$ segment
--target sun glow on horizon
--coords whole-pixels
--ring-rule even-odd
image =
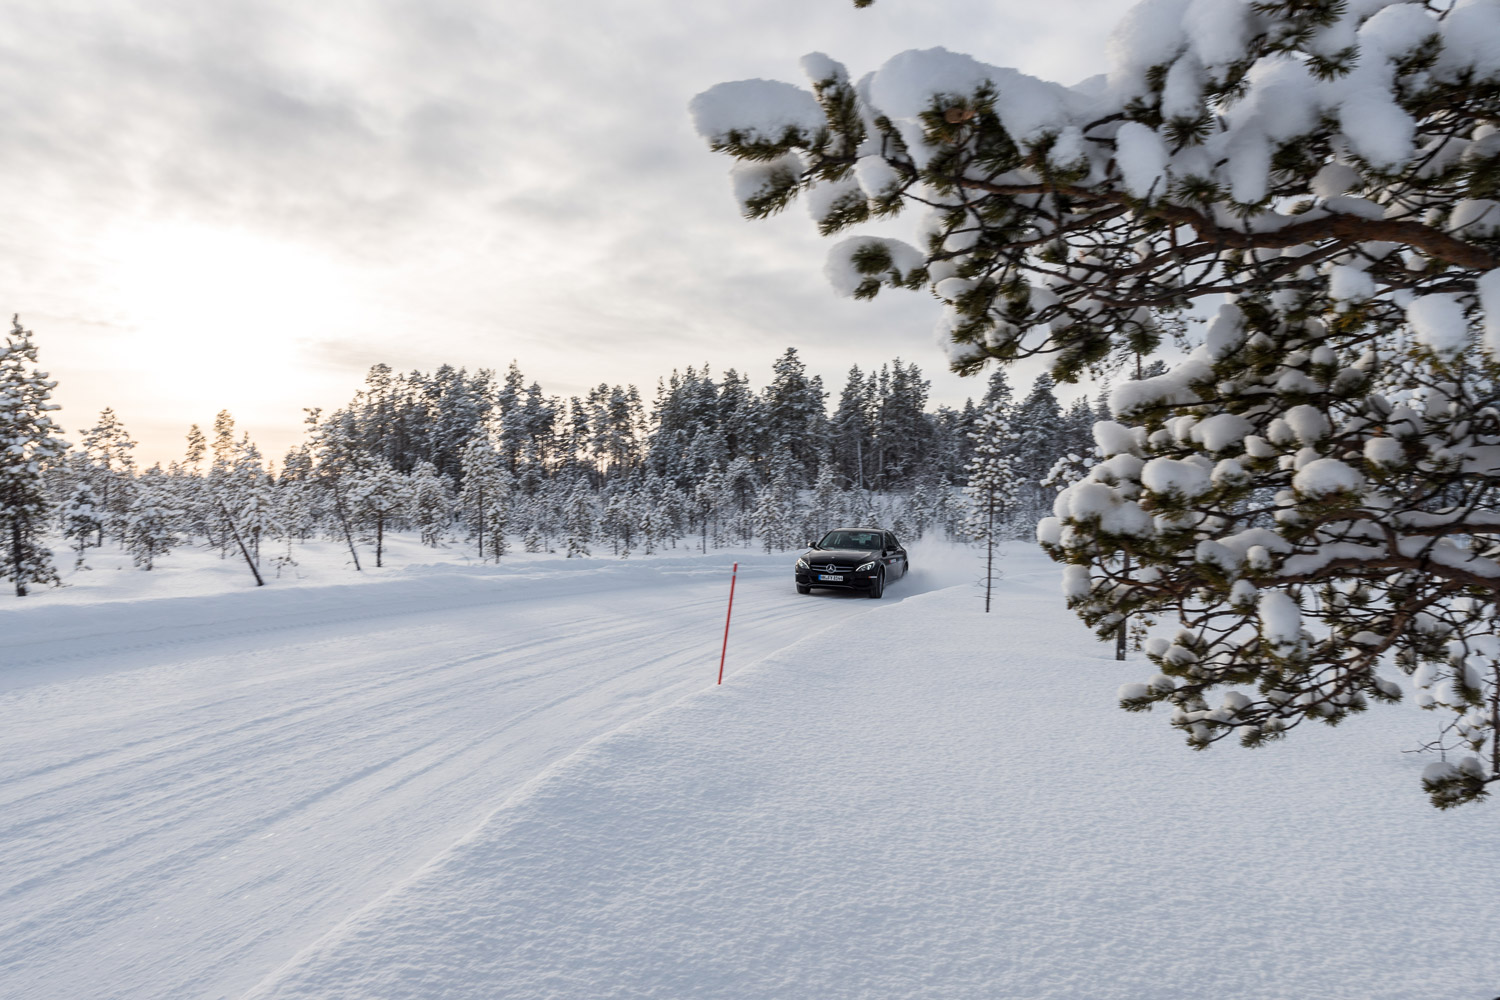
[[[361,311],[349,271],[327,255],[239,228],[218,228],[189,224],[159,224],[119,232],[109,241],[108,250],[118,323],[134,331],[129,343],[122,344],[118,364],[126,370],[154,373],[168,383],[161,390],[196,395],[216,392],[228,396],[267,393],[270,377],[300,364],[305,348],[314,341],[353,334]]]

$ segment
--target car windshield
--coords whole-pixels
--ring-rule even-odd
[[[835,549],[881,549],[881,535],[876,532],[844,531],[833,531],[826,534],[819,543],[818,548],[826,550]]]

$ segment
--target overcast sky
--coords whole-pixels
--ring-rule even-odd
[[[773,357],[793,345],[836,394],[849,364],[876,365],[897,355],[916,362],[933,378],[933,403],[957,403],[983,387],[948,374],[931,332],[937,307],[924,293],[886,294],[873,304],[837,299],[820,275],[825,246],[799,207],[768,223],[740,220],[727,185],[728,160],[710,153],[692,132],[685,108],[692,95],[719,81],[760,76],[801,82],[797,58],[817,49],[845,62],[856,77],[903,49],[941,45],[1068,84],[1100,71],[1108,28],[1127,5],[1119,0],[884,0],[861,12],[847,0],[318,0],[6,0],[0,7],[0,287],[6,308],[34,330],[71,438],[105,406],[115,407],[150,462],[179,456],[185,429],[226,407],[274,459],[300,437],[301,407],[344,404],[374,362],[427,370],[443,363],[502,369],[513,359],[551,394],[575,395],[600,382],[636,382],[649,399],[658,376],[691,363],[740,368],[763,386]]]

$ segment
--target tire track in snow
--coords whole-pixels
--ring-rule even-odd
[[[241,990],[452,843],[497,802],[591,740],[710,683],[728,588],[684,575],[620,593],[588,586],[507,604],[514,620],[499,615],[493,597],[446,609],[421,607],[240,632],[274,639],[246,658],[237,637],[166,639],[151,645],[166,661],[134,670],[97,672],[0,696],[0,712],[23,723],[0,737],[0,915],[0,992],[10,997],[213,995]],[[797,597],[782,573],[772,582],[743,572],[730,648],[744,664],[804,635],[804,622],[831,622],[878,610],[881,604]],[[326,633],[375,619],[387,624],[340,637]],[[86,667],[119,651],[98,649],[73,657]]]
[[[180,736],[196,736],[198,741],[214,742],[241,729],[247,729],[265,720],[249,719],[234,727],[214,733],[203,733],[200,722],[191,722],[176,729],[125,742],[111,749],[83,755],[74,760],[51,763],[38,768],[29,775],[17,774],[15,778],[37,777],[78,764],[85,764],[111,754],[119,754],[155,742],[163,743],[162,751],[171,753],[188,748],[184,745],[175,745],[170,742]],[[478,654],[447,663],[423,667],[428,674],[473,661],[509,657],[528,651],[538,651],[544,647],[599,634],[607,630],[602,626],[596,626],[587,632],[577,633],[571,637],[547,636],[522,642],[514,642],[490,652]],[[343,697],[364,698],[374,701],[387,685],[408,683],[411,679],[403,673],[377,681],[372,687],[367,676],[363,675],[358,683],[351,682],[343,693]],[[279,715],[289,718],[300,712],[315,711],[329,707],[326,697],[320,697],[285,708]],[[530,674],[508,678],[507,683],[523,683],[532,679],[545,669],[540,667]],[[136,767],[149,762],[149,757],[134,757],[122,762],[122,766]],[[224,700],[225,704],[244,698],[244,692],[237,691]],[[19,801],[0,798],[0,807],[8,807]],[[327,647],[341,640],[320,640],[317,645]],[[716,602],[700,600],[699,605],[715,606]],[[368,617],[360,616],[346,621],[365,621]],[[159,648],[167,648],[174,643],[163,643]],[[119,650],[110,648],[109,655],[116,654]],[[288,631],[303,626],[288,626]],[[283,631],[278,628],[264,631]],[[205,705],[210,709],[218,705]]]
[[[258,982],[244,994],[243,1000],[253,1000],[274,987],[287,971],[296,967],[309,956],[347,932],[363,918],[387,903],[420,878],[422,874],[438,863],[457,846],[473,837],[485,827],[503,819],[507,810],[521,805],[538,786],[566,772],[573,759],[592,750],[619,734],[642,724],[706,693],[704,687],[699,687],[666,704],[635,718],[629,719],[587,741],[568,754],[553,761],[524,783],[472,828],[464,832],[379,896],[350,913],[336,925],[312,940],[291,958]],[[865,605],[850,610],[850,614],[830,622],[810,632],[799,634],[777,649],[768,650],[740,668],[740,672],[752,669],[761,662],[775,658],[787,647],[801,644],[826,632],[841,628],[854,619],[868,616],[893,606],[900,601],[888,601],[880,605]],[[915,593],[904,595],[902,600],[931,590],[946,589],[939,584]]]

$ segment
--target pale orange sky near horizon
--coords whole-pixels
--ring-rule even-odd
[[[1092,0],[1048,4],[887,0],[859,12],[846,0],[715,6],[685,3],[519,5],[468,0],[342,0],[312,7],[289,0],[228,0],[210,7],[184,0],[97,5],[86,0],[11,0],[0,15],[0,111],[8,122],[0,147],[8,189],[25,193],[0,208],[0,286],[38,343],[70,440],[110,405],[137,439],[143,464],[180,457],[187,428],[227,408],[273,460],[302,437],[302,407],[336,408],[351,399],[371,363],[428,370],[442,364],[502,370],[513,360],[550,395],[574,396],[601,382],[637,384],[649,400],[659,377],[690,364],[739,369],[763,386],[775,357],[793,345],[836,396],[851,363],[869,369],[900,355],[932,378],[932,403],[958,404],[984,387],[949,373],[931,332],[938,308],[924,293],[884,295],[873,304],[838,299],[820,274],[826,247],[799,206],[766,223],[740,220],[728,188],[728,160],[710,153],[692,132],[685,106],[694,93],[723,80],[758,76],[801,82],[798,57],[825,50],[860,76],[903,49],[942,45],[1065,83],[1101,72],[1107,30],[1129,5]]]

